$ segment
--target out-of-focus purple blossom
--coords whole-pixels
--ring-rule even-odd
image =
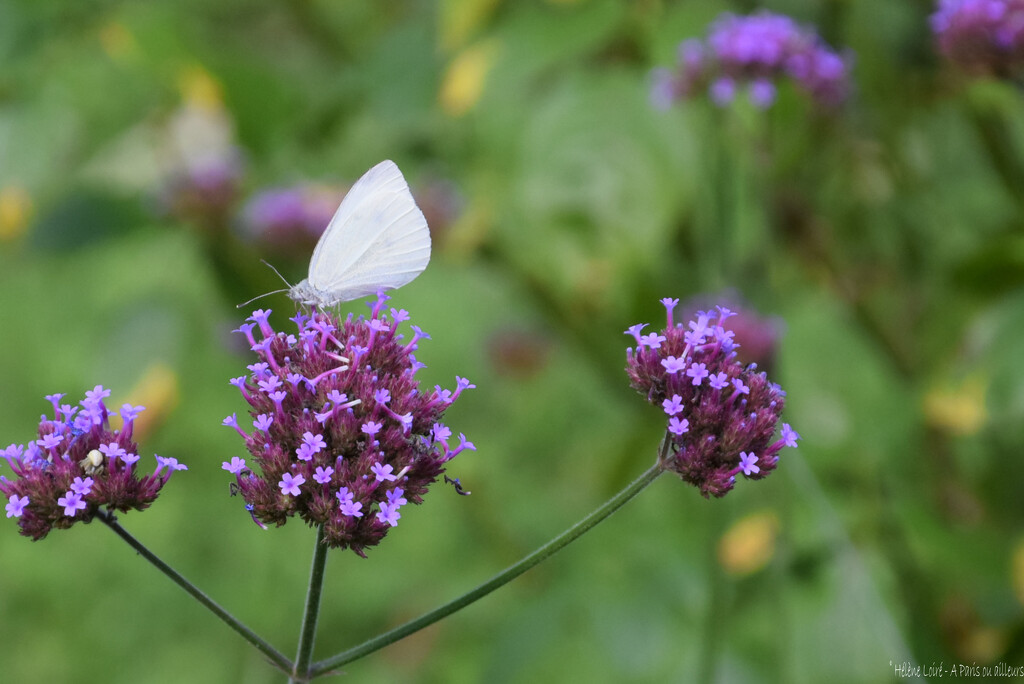
[[[111,392],[97,385],[80,404],[82,409],[73,420],[74,412],[69,405],[57,406],[62,395],[49,396],[54,408],[54,417],[42,416],[38,428],[39,439],[29,442],[27,447],[13,444],[0,452],[0,456],[8,463],[17,479],[0,476],[0,492],[8,498],[7,517],[16,517],[22,534],[36,540],[43,539],[52,528],[67,529],[77,522],[90,522],[104,505],[110,511],[144,510],[154,501],[174,470],[187,469],[173,458],[156,457],[158,465],[152,474],[140,476],[136,465],[138,448],[132,437],[133,424],[142,407],[122,408],[123,427],[113,431],[108,423],[109,412],[103,401]]]
[[[940,0],[937,9],[929,19],[940,51],[946,58],[972,73],[989,74],[1002,77],[1018,76],[1024,68],[1024,0]]]
[[[675,70],[658,69],[654,72],[651,94],[652,104],[665,109],[677,100],[690,98],[705,92],[716,105],[726,106],[743,92],[757,108],[767,108],[774,102],[780,82],[789,80],[809,94],[816,104],[824,108],[836,107],[845,99],[849,90],[849,57],[842,57],[825,44],[813,30],[801,27],[789,17],[765,11],[749,16],[723,15],[712,26],[706,41],[691,39],[680,44]]]
[[[328,225],[348,188],[311,184],[302,184],[290,187],[267,189],[253,196],[244,206],[241,217],[241,230],[248,239],[274,249],[276,253],[295,256],[308,254]]]
[[[268,320],[269,311],[255,311],[249,320],[254,324],[238,328],[261,361],[248,367],[253,373],[237,382],[257,429],[250,433],[239,430],[250,456],[248,462],[236,457],[221,466],[235,476],[235,483],[256,523],[282,525],[295,514],[311,525],[323,525],[325,541],[331,548],[347,548],[362,556],[399,523],[399,505],[420,503],[430,484],[444,472],[447,462],[464,450],[476,448],[461,435],[457,445],[448,444],[452,431],[440,422],[445,409],[473,384],[457,376],[455,392],[438,387],[422,392],[415,372],[421,367],[412,356],[415,346],[396,331],[398,321],[408,321],[405,310],[385,310],[386,295],[378,294],[369,318],[352,316],[342,319],[329,312],[300,313],[291,319],[298,327],[298,335],[274,331]],[[224,423],[233,428],[238,422],[231,417]],[[414,339],[430,339],[419,330]]]
[[[762,479],[777,466],[779,451],[786,446],[795,447],[799,435],[784,423],[779,439],[773,439],[785,402],[785,393],[753,364],[745,365],[738,361],[733,333],[725,328],[726,321],[735,316],[728,308],[718,307],[716,312],[700,312],[688,325],[673,322],[677,299],[664,299],[668,325],[661,334],[667,339],[658,347],[643,345],[627,349],[627,371],[632,385],[651,403],[660,407],[667,418],[666,447],[660,462],[662,469],[674,471],[685,481],[697,487],[705,497],[722,497],[732,489],[740,472],[748,479]],[[639,341],[640,325],[625,331]]]
[[[655,69],[652,76],[651,102],[657,109],[667,110],[676,100],[691,97],[694,93],[694,85],[701,81],[705,66],[705,50],[700,40],[690,39],[680,43],[677,53],[677,71],[662,67]]]
[[[465,201],[457,186],[452,182],[439,176],[429,176],[420,180],[413,189],[413,193],[429,227],[432,239],[436,244],[443,244],[453,224],[462,212],[464,207]]]
[[[184,220],[193,221],[201,225],[222,225],[227,222],[238,200],[240,182],[243,166],[240,153],[234,150],[222,156],[201,158],[175,171],[167,178],[158,194],[157,203],[163,213]]]
[[[239,224],[244,237],[274,250],[276,255],[297,258],[307,256],[326,228],[348,190],[348,186],[312,183],[308,182],[286,187],[268,188],[252,196],[242,208]],[[430,178],[416,188],[414,194],[430,228],[432,238],[436,241],[443,240],[443,236],[462,210],[463,200],[456,187],[450,182],[437,178]]]
[[[712,302],[719,302],[733,312],[721,325],[734,341],[738,361],[744,364],[756,364],[758,368],[769,374],[773,372],[780,338],[784,330],[784,323],[780,318],[772,316],[764,316],[747,304],[739,294],[732,290],[718,295],[698,295],[684,302],[680,309],[684,316],[695,317],[699,311],[712,308]]]
[[[503,375],[525,379],[542,372],[549,360],[552,346],[551,340],[541,332],[522,327],[507,326],[494,332],[487,341],[486,347],[489,359],[496,372]]]

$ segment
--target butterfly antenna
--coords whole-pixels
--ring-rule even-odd
[[[264,259],[259,260],[267,266],[277,274],[280,279],[287,285],[289,289],[292,287],[291,283],[271,264]],[[280,290],[275,292],[282,292]],[[273,294],[272,292],[267,294]]]
[[[236,308],[241,308],[248,305],[252,302],[262,298],[268,296],[289,291],[289,287],[285,289],[281,289],[258,295],[247,301],[240,304],[236,305]]]
[[[241,308],[261,298],[275,294],[286,292],[289,292],[292,286],[282,274],[271,264],[261,257],[260,261],[270,268],[288,287],[284,289],[280,289],[259,295],[243,303],[236,305],[236,308]]]

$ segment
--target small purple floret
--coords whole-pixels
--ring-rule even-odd
[[[300,494],[299,486],[305,482],[305,478],[301,474],[296,476],[291,473],[285,472],[278,484],[283,494],[287,495],[296,496]]]
[[[5,507],[6,513],[8,518],[13,517],[21,517],[25,508],[28,504],[29,500],[27,496],[20,497],[16,494],[13,494]]]
[[[62,497],[58,498],[57,505],[63,507],[64,515],[70,517],[76,516],[79,511],[84,510],[87,506],[86,502],[81,499],[81,495],[73,491],[69,491]]]
[[[760,469],[757,464],[757,458],[755,454],[741,451],[739,468],[747,476],[759,473]]]
[[[222,469],[226,470],[231,473],[236,475],[247,469],[245,460],[236,456],[231,458],[231,462],[222,462]]]

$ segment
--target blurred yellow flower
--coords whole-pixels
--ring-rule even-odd
[[[1011,584],[1015,595],[1019,603],[1024,605],[1024,538],[1017,539],[1011,558]]]
[[[188,105],[207,110],[223,110],[223,90],[219,81],[205,69],[196,63],[181,69],[177,76],[178,87],[183,101]]]
[[[26,231],[32,211],[32,201],[26,190],[19,186],[13,185],[0,189],[0,242],[12,242],[22,236]]]
[[[149,367],[135,386],[123,401],[112,407],[112,422],[120,419],[113,416],[113,411],[120,407],[121,403],[144,406],[145,410],[140,413],[134,422],[134,438],[136,442],[141,442],[163,423],[176,406],[179,398],[178,377],[174,370],[164,363],[157,362]]]
[[[959,646],[959,650],[965,660],[987,663],[994,663],[1002,652],[1006,650],[1007,636],[1004,630],[995,627],[979,625],[965,636],[964,640]]]
[[[774,555],[779,525],[778,517],[773,511],[765,510],[748,515],[735,522],[725,533],[719,543],[718,550],[718,559],[723,568],[734,575],[749,575],[765,567]]]
[[[475,197],[472,203],[467,206],[449,228],[444,237],[444,243],[446,254],[462,262],[468,261],[482,245],[486,243],[492,230],[495,217],[495,210],[487,197]]]
[[[99,34],[100,43],[103,49],[112,60],[123,62],[128,61],[136,57],[139,52],[139,46],[133,34],[125,25],[117,21],[111,21],[101,27]]]
[[[948,385],[942,388],[933,388],[924,397],[924,412],[929,424],[938,428],[957,435],[971,435],[977,433],[984,425],[988,418],[985,403],[985,394],[987,387],[987,380],[979,375],[968,376],[958,385]]]
[[[439,31],[442,49],[447,52],[457,49],[466,43],[493,14],[500,0],[443,0],[440,6],[439,21]]]
[[[956,592],[947,597],[941,608],[939,619],[944,636],[949,642],[958,659],[978,665],[994,663],[1006,649],[1008,640],[1007,629],[990,625],[983,622],[974,603],[967,597]]]
[[[494,40],[486,40],[469,47],[456,56],[449,65],[442,81],[439,98],[443,110],[450,115],[456,117],[465,114],[476,104],[482,94],[486,78],[494,62],[499,44]]]
[[[615,263],[613,259],[605,257],[583,257],[578,269],[573,274],[573,279],[571,291],[575,298],[592,310],[597,310],[608,305],[607,299],[613,288],[615,273]]]

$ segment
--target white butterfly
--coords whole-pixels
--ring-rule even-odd
[[[374,294],[379,290],[397,288],[413,280],[425,269],[429,261],[431,249],[430,235],[424,215],[418,207],[401,172],[391,160],[385,160],[369,170],[349,190],[320,239],[311,258],[308,277],[290,288],[288,296],[300,303],[324,307]]]

